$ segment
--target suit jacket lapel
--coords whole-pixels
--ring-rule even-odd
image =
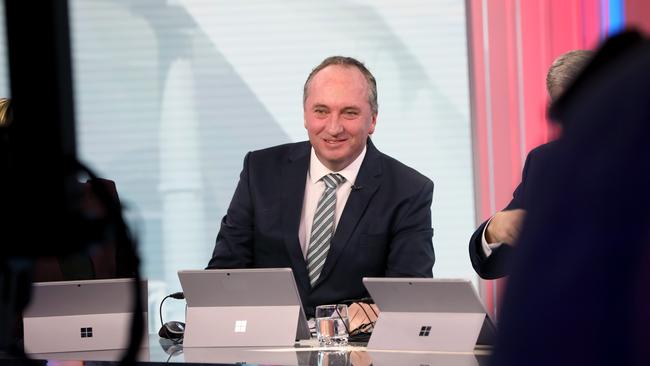
[[[371,199],[374,195],[380,185],[381,169],[380,153],[374,146],[370,140],[368,140],[366,155],[360,169],[355,182],[355,186],[360,188],[351,192],[347,201],[343,212],[337,226],[336,231],[330,243],[330,249],[325,263],[315,287],[327,278],[335,266],[341,254],[349,243],[352,234],[357,226]]]
[[[281,179],[283,186],[278,188],[283,190],[282,198],[282,221],[284,236],[284,241],[292,263],[293,263],[294,275],[299,286],[310,288],[306,264],[300,244],[298,236],[299,227],[302,209],[306,175],[309,165],[310,151],[311,145],[307,142],[296,144],[292,150],[288,154],[286,162],[282,168],[281,175]]]

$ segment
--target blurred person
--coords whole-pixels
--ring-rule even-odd
[[[562,124],[563,134],[547,159],[540,162],[539,171],[545,182],[531,187],[531,200],[501,308],[500,332],[492,361],[493,365],[648,365],[647,342],[650,337],[650,212],[650,150],[647,143],[650,138],[650,41],[632,31],[609,38],[599,49],[572,86],[551,107],[551,116]]]
[[[115,245],[114,238],[109,238],[106,232],[94,233],[90,234],[91,230],[90,225],[80,225],[77,229],[80,235],[91,234],[88,237],[92,242],[87,251],[56,256],[38,256],[34,263],[32,273],[32,281],[37,282],[72,280],[116,278],[125,277],[134,277],[135,265],[125,252],[123,247]],[[98,186],[108,191],[119,207],[119,198],[114,181],[98,178],[79,183],[81,196],[79,210],[87,218],[91,220],[106,218],[107,214],[107,209],[96,194]],[[14,124],[12,104],[10,98],[0,98],[0,127],[9,129]]]
[[[362,283],[362,277],[432,277],[434,254],[432,243],[431,210],[433,182],[413,169],[380,152],[369,138],[375,130],[378,112],[376,79],[365,66],[354,58],[335,56],[326,59],[312,71],[305,82],[303,94],[304,124],[310,141],[287,144],[247,153],[239,182],[226,215],[222,220],[212,257],[207,268],[291,267],[293,271],[306,314],[313,317],[315,306],[369,297]]]
[[[137,260],[124,245],[117,245],[119,235],[116,227],[109,216],[109,205],[120,208],[119,199],[114,181],[97,178],[82,182],[73,180],[77,185],[74,190],[79,193],[73,202],[69,202],[72,212],[63,212],[62,216],[68,215],[73,222],[62,237],[61,232],[50,233],[49,241],[34,244],[29,234],[16,238],[10,235],[6,237],[8,245],[25,246],[35,249],[40,248],[54,254],[44,255],[39,249],[23,255],[3,257],[0,261],[0,278],[4,292],[0,323],[9,325],[1,336],[0,349],[19,355],[23,353],[21,341],[23,337],[22,312],[30,300],[30,290],[33,282],[40,282],[118,278],[132,278],[136,276]],[[0,98],[0,156],[2,156],[2,168],[9,172],[9,177],[16,173],[17,159],[20,152],[12,135],[18,125],[14,120],[12,102],[9,98]],[[17,197],[33,193],[32,189],[19,188],[9,179],[2,186],[3,192],[16,195],[16,191],[20,192]],[[38,220],[29,216],[28,221],[24,223],[28,230],[43,230]],[[32,186],[55,184],[45,176],[42,181],[38,181]],[[16,203],[22,204],[26,212],[39,209],[27,205],[19,198]],[[15,215],[16,213],[5,206],[3,215]],[[58,218],[48,218],[55,222]],[[22,184],[18,178],[15,183]],[[106,203],[106,197],[112,201]]]
[[[470,259],[475,270],[479,276],[485,279],[494,279],[507,275],[510,262],[513,255],[513,247],[516,243],[523,224],[527,209],[533,199],[531,195],[531,187],[536,184],[544,184],[544,177],[531,178],[538,175],[539,162],[547,158],[550,150],[554,149],[555,142],[550,142],[539,146],[529,152],[523,167],[521,182],[515,190],[511,202],[502,210],[481,224],[473,234],[470,240],[469,247]],[[569,86],[589,61],[594,52],[587,50],[574,50],[564,53],[555,59],[548,71],[546,79],[546,89],[552,101],[557,99]]]

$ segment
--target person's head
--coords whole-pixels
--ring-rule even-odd
[[[572,50],[561,55],[554,60],[547,74],[546,81],[547,90],[551,100],[556,100],[568,87],[576,78],[590,60],[593,55],[593,51],[585,50]]]
[[[13,118],[10,104],[10,100],[7,98],[0,98],[0,127],[4,127],[9,126],[12,122]]]
[[[339,171],[347,166],[359,156],[366,144],[369,136],[374,132],[378,110],[376,80],[364,64],[353,58],[338,56],[334,56],[326,59],[312,71],[305,82],[303,98],[304,118],[304,125],[308,132],[309,139],[319,160],[332,171]]]

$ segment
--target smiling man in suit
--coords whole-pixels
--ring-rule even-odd
[[[310,141],[287,144],[247,153],[239,182],[226,215],[223,219],[208,268],[292,267],[307,316],[313,316],[315,306],[368,297],[368,293],[362,283],[362,277],[432,277],[434,254],[432,242],[431,210],[433,182],[415,170],[378,151],[369,138],[375,129],[378,111],[376,79],[360,61],[348,57],[334,56],[326,59],[311,72],[305,84],[303,97],[304,123]]]

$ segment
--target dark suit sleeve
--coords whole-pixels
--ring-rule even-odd
[[[432,269],[435,259],[434,251],[432,242],[433,230],[431,226],[431,209],[433,190],[433,182],[427,179],[421,188],[410,198],[398,220],[397,229],[391,241],[388,256],[386,277],[432,277]]]
[[[487,257],[484,253],[482,246],[482,233],[488,221],[484,221],[474,233],[470,240],[469,252],[472,265],[477,274],[484,279],[495,279],[508,275],[508,265],[514,252],[514,248],[509,245],[503,244],[496,248],[492,249],[491,255]]]
[[[253,204],[251,199],[249,183],[249,166],[250,152],[245,157],[243,167],[238,184],[226,214],[222,219],[220,230],[217,236],[215,247],[211,258],[206,269],[223,268],[243,268],[250,267],[253,262],[254,228],[253,215]]]
[[[522,173],[522,180],[517,187],[513,193],[513,197],[509,204],[503,209],[504,211],[525,208],[525,198],[526,184],[529,167],[531,163],[531,155],[534,154],[529,154],[526,159]]]
[[[514,248],[510,245],[504,244],[494,249],[489,257],[486,257],[482,247],[482,236],[488,221],[486,220],[476,229],[471,238],[469,244],[469,253],[471,262],[473,267],[479,276],[484,279],[495,279],[505,276],[509,273],[508,266],[514,253]],[[535,156],[537,150],[532,150],[527,157],[524,166],[522,173],[522,180],[513,193],[513,198],[503,211],[525,208],[525,201],[526,181],[531,161]]]

